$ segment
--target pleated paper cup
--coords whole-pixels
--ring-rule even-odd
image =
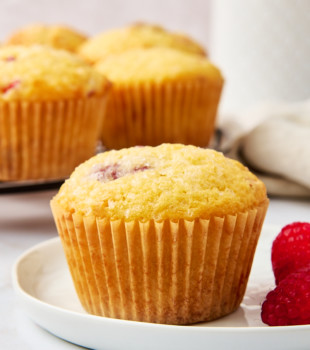
[[[101,127],[106,101],[105,97],[92,97],[84,99],[62,101],[40,102],[0,102],[0,180],[10,181],[15,180],[59,179],[69,176],[77,165],[94,155]]]
[[[122,220],[113,221],[64,212],[53,199],[51,205],[54,217],[78,297],[86,311],[92,314],[109,317],[130,320],[170,324],[188,324],[216,319],[232,312],[240,305],[244,295],[256,247],[268,205],[268,199],[258,207],[243,213],[221,217],[213,217],[207,220],[203,219],[170,221],[134,221],[126,222]]]
[[[117,149],[139,145],[149,145],[154,146],[164,143],[176,143],[191,144],[203,147],[208,145],[214,132],[217,110],[222,88],[222,81],[213,82],[203,78],[186,81],[165,81],[161,83],[145,83],[122,85],[114,84],[107,108],[102,131],[102,142],[108,149]]]

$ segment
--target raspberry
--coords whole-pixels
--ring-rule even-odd
[[[7,85],[3,87],[2,86],[1,92],[4,94],[20,85],[20,80],[16,80]]]
[[[117,179],[122,176],[122,172],[120,168],[119,164],[111,164],[113,165],[108,165],[98,169],[97,174],[98,178],[101,180],[111,181]]]
[[[132,168],[124,167],[122,167],[122,165],[118,163],[113,163],[115,164],[105,165],[100,165],[93,168],[91,173],[90,176],[98,181],[107,182],[115,180],[124,176],[128,174],[132,174],[138,172],[144,171],[150,169],[151,169],[151,167],[147,165],[139,165]]]
[[[278,286],[267,294],[266,299],[262,305],[261,317],[263,322],[271,326],[302,325],[310,323],[310,264],[307,265],[296,272],[292,273],[279,282]]]
[[[277,284],[289,274],[306,265],[310,262],[310,223],[300,222],[295,222],[288,225],[283,228],[274,241],[272,247],[272,256],[271,256],[273,271],[275,276],[276,284]]]
[[[5,61],[10,62],[12,62],[16,60],[17,59],[13,56],[9,56],[5,58]]]

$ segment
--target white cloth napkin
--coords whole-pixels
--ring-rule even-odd
[[[244,130],[236,123],[232,121],[222,126],[223,134],[234,136],[224,138],[221,145],[223,152],[228,156],[239,160],[265,182],[269,195],[287,196],[310,197],[310,100],[302,103],[294,104],[282,104],[270,105],[260,110],[260,121],[253,127],[249,130]]]

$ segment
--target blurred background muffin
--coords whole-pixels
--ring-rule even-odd
[[[137,23],[137,24],[103,32],[94,36],[89,39],[80,47],[79,54],[84,58],[90,62],[93,63],[105,58],[111,54],[117,54],[132,49],[141,48],[164,47],[168,47],[177,49],[183,51],[204,56],[206,55],[205,49],[197,42],[184,34],[176,33],[167,30],[160,26],[146,23]]]
[[[164,47],[154,47],[156,48],[128,50],[122,53],[111,55],[95,64],[95,68],[109,79],[113,85],[102,127],[102,142],[107,148],[116,149],[137,145],[157,145],[164,142],[175,143],[193,144],[199,146],[207,146],[213,134],[217,109],[223,84],[223,78],[218,68],[213,65],[206,57]]]
[[[81,33],[76,30],[64,25],[31,24],[21,28],[10,34],[6,41],[6,45],[21,45],[28,46],[36,44],[50,46],[59,49],[63,49],[72,52],[76,52],[80,46],[87,38],[84,34]]]
[[[0,180],[58,179],[68,176],[77,165],[94,154],[106,98],[110,85],[105,78],[77,56],[63,50],[58,50],[44,46],[8,46],[0,48]]]

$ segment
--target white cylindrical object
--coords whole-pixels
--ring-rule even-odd
[[[211,42],[210,51],[211,59],[221,68],[226,80],[222,98],[220,111],[223,113],[240,112],[266,101],[282,100],[289,101],[300,101],[310,97],[310,0],[213,0],[212,5]]]

